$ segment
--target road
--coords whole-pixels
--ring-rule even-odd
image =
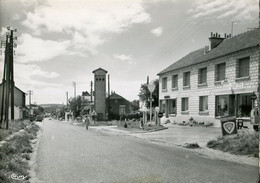
[[[42,125],[43,129],[39,139],[36,157],[34,164],[35,177],[31,178],[31,182],[44,183],[95,183],[104,182],[127,183],[131,182],[136,183],[143,182],[152,183],[150,182],[165,183],[169,182],[184,183],[193,183],[197,182],[212,183],[247,183],[256,183],[258,167],[212,159],[200,156],[190,151],[176,147],[169,147],[152,143],[132,137],[114,133],[96,131],[90,128],[88,131],[82,127],[45,119]]]

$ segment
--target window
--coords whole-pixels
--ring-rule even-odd
[[[225,80],[226,75],[225,77],[225,75],[226,63],[220,63],[222,64],[217,64],[216,66],[215,73],[216,71],[216,75],[215,80],[218,81]]]
[[[247,57],[245,58],[239,59],[237,62],[237,78],[245,77],[249,76],[249,64],[250,60],[249,57]]]
[[[199,68],[198,77],[198,83],[201,84],[207,83],[207,68],[201,68],[200,70]]]
[[[208,109],[208,96],[200,96],[199,99],[199,111],[207,111]]]
[[[190,72],[186,72],[184,73],[183,74],[183,86],[190,86]]]
[[[162,78],[162,90],[167,90],[167,77],[163,77],[165,78]]]
[[[229,100],[228,99],[228,95],[225,95],[221,96],[216,96],[216,116],[228,116],[228,104]]]
[[[238,107],[237,116],[240,117],[250,117],[250,113],[252,108],[252,104],[251,95],[253,94],[239,94],[238,96],[237,94]]]
[[[178,75],[173,75],[172,78],[172,88],[178,88]]]
[[[182,111],[188,111],[189,107],[188,109],[189,103],[188,102],[188,98],[182,98]]]
[[[176,99],[169,99],[169,114],[176,114]]]

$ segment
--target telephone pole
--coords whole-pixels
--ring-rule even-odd
[[[17,29],[10,29],[10,27],[7,27],[8,32],[6,34],[6,39],[5,44],[2,40],[1,43],[1,47],[5,46],[4,68],[2,83],[2,98],[0,116],[0,128],[2,128],[3,122],[5,122],[5,126],[7,130],[9,127],[9,106],[11,110],[11,120],[14,121],[14,80],[13,67],[13,63],[14,47],[16,47],[16,45],[13,40],[17,40],[17,37],[14,38],[14,32],[17,32]]]
[[[30,115],[31,113],[31,96],[33,93],[33,91],[31,90],[28,91],[29,99],[29,103]]]
[[[74,98],[76,98],[76,82],[72,81],[72,84],[74,88]]]
[[[234,24],[238,23],[236,21],[232,21],[231,24],[231,37],[233,37],[233,28]]]
[[[66,106],[68,106],[68,91],[66,91]]]
[[[93,100],[93,83],[92,80],[90,86],[91,84],[91,104]]]

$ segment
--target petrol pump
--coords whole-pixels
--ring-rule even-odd
[[[253,129],[256,131],[260,130],[259,129],[259,123],[260,119],[259,115],[260,117],[259,112],[260,114],[259,107],[259,101],[255,93],[253,93],[251,97],[251,98],[253,101],[253,109],[251,111],[250,116],[251,124],[253,124]]]

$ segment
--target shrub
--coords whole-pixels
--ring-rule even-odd
[[[196,143],[186,143],[184,146],[184,147],[193,149],[201,147]]]
[[[219,150],[226,152],[229,152],[233,154],[244,155],[252,155],[256,157],[260,156],[259,155],[259,142],[258,144],[259,134],[255,132],[252,134],[240,134],[233,138],[220,138],[220,137],[216,140],[211,140],[207,143],[207,147]]]

